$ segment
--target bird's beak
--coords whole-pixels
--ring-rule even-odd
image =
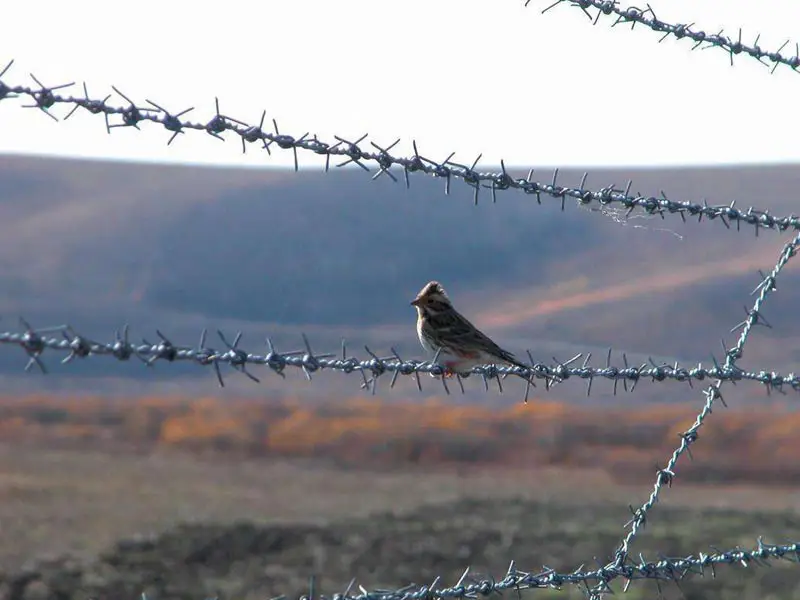
[[[416,299],[412,301],[411,300],[410,305],[411,305],[416,307],[419,306],[419,299]]]

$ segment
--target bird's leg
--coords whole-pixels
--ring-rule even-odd
[[[446,362],[441,366],[443,367],[442,378],[449,379],[455,377],[457,373],[453,367],[458,363],[452,362]],[[437,378],[439,376],[433,373],[429,373],[430,377]]]
[[[456,372],[451,369],[447,367],[446,366],[443,370],[441,377],[448,379],[455,377],[456,373]],[[437,375],[433,373],[429,373],[430,376],[434,378],[438,378],[438,375]]]
[[[458,363],[454,362],[444,362],[445,369],[443,375],[443,377],[447,378],[451,378],[456,377],[457,373],[454,368]]]

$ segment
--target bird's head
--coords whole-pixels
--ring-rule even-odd
[[[448,297],[443,287],[436,281],[429,281],[422,289],[410,304],[416,307],[419,314],[435,314],[451,310],[452,306]]]

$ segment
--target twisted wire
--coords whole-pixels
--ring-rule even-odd
[[[588,395],[595,377],[613,380],[615,394],[619,380],[634,387],[641,379],[686,381],[716,380],[704,390],[705,401],[693,424],[683,434],[664,469],[659,469],[654,487],[647,500],[635,511],[612,562],[593,570],[578,569],[568,574],[548,569],[535,573],[519,571],[512,562],[502,580],[471,578],[467,569],[454,587],[439,587],[439,578],[427,586],[408,586],[397,590],[353,591],[355,582],[335,598],[342,600],[419,600],[430,598],[472,598],[508,589],[559,588],[566,584],[583,584],[592,599],[611,592],[610,583],[617,578],[625,579],[625,590],[633,580],[676,581],[690,574],[704,575],[718,565],[757,566],[778,558],[800,562],[800,544],[770,545],[759,542],[753,550],[735,549],[648,562],[640,555],[638,562],[631,559],[630,549],[665,486],[671,486],[679,459],[689,451],[717,400],[725,404],[720,389],[723,382],[754,381],[782,392],[784,385],[800,391],[800,379],[793,374],[744,370],[736,365],[754,325],[767,325],[761,313],[762,304],[775,289],[775,279],[800,246],[800,233],[783,248],[776,265],[753,292],[757,297],[743,322],[736,345],[724,349],[725,361],[712,367],[683,368],[678,365],[657,364],[652,360],[638,367],[619,367],[610,365],[610,349],[605,367],[588,366],[589,354],[581,366],[572,366],[584,354],[550,365],[532,360],[529,367],[476,366],[469,372],[482,378],[487,390],[490,378],[502,389],[501,378],[511,374],[527,378],[526,399],[533,379],[544,379],[547,385],[574,377],[586,380]],[[49,110],[58,104],[72,106],[65,120],[79,108],[104,116],[108,134],[114,127],[138,127],[143,122],[158,124],[171,133],[168,144],[188,130],[203,131],[219,139],[228,130],[241,138],[243,152],[253,142],[270,154],[273,147],[291,151],[298,171],[298,149],[324,156],[326,173],[332,157],[345,159],[337,167],[353,164],[368,172],[377,167],[373,180],[385,175],[397,183],[394,168],[402,169],[406,185],[410,186],[409,173],[418,172],[445,179],[445,193],[449,195],[451,179],[460,180],[473,188],[475,205],[481,189],[490,189],[493,203],[497,192],[513,188],[535,196],[540,205],[542,196],[560,199],[562,211],[568,197],[582,205],[621,205],[629,216],[636,208],[652,215],[678,214],[685,222],[687,216],[721,221],[727,228],[752,225],[757,236],[759,229],[800,231],[800,220],[793,215],[776,217],[756,208],[737,209],[734,203],[718,206],[671,200],[662,192],[660,197],[631,194],[632,181],[623,189],[614,184],[594,190],[587,189],[585,173],[579,188],[557,185],[558,168],[549,183],[532,181],[533,169],[525,179],[510,177],[501,159],[501,173],[476,171],[480,156],[469,166],[452,161],[453,153],[440,163],[420,155],[415,141],[413,157],[396,157],[389,153],[399,140],[385,147],[370,141],[373,150],[365,149],[366,134],[354,141],[337,136],[332,144],[305,133],[300,138],[281,132],[273,118],[274,133],[262,130],[266,112],[257,126],[220,113],[218,100],[214,117],[204,124],[181,118],[193,108],[173,114],[149,99],[150,108],[138,106],[114,87],[114,91],[129,103],[128,107],[107,105],[110,95],[102,99],[90,98],[84,83],[84,98],[63,96],[56,91],[74,84],[45,86],[31,74],[38,87],[6,84],[2,79],[13,62],[0,72],[0,101],[19,96],[31,98],[33,107],[58,120]],[[393,349],[391,356],[381,358],[365,347],[370,359],[348,356],[343,342],[341,355],[315,353],[304,335],[304,350],[278,353],[268,338],[266,354],[251,353],[239,347],[241,332],[230,342],[218,331],[225,348],[219,352],[207,346],[205,329],[197,347],[177,346],[160,333],[158,343],[130,344],[127,327],[110,343],[93,342],[68,326],[35,330],[23,320],[24,333],[0,333],[0,344],[18,345],[30,356],[26,371],[34,365],[47,372],[40,357],[46,349],[68,353],[63,362],[94,356],[110,356],[122,361],[135,357],[150,367],[157,362],[187,361],[214,368],[220,385],[224,385],[219,365],[226,364],[257,382],[247,365],[264,365],[283,377],[286,366],[300,369],[309,380],[313,372],[326,369],[362,375],[362,386],[375,390],[379,377],[391,372],[391,388],[400,374],[414,377],[421,390],[420,373],[436,375],[449,394],[442,367],[434,361],[403,360]],[[693,39],[695,49],[703,45],[724,49],[731,57],[745,53],[774,70],[782,64],[796,71],[800,64],[800,48],[791,57],[780,54],[788,41],[775,52],[760,49],[757,37],[752,46],[729,37],[693,29],[693,24],[672,24],[658,19],[652,9],[626,8],[611,0],[558,0],[542,12],[564,3],[579,8],[592,19],[589,9],[596,9],[595,25],[602,14],[617,17],[612,26],[623,23],[640,24],[669,37]],[[44,335],[49,331],[62,333],[60,337]]]
[[[614,566],[622,566],[628,557],[630,545],[646,522],[648,513],[657,502],[664,485],[670,486],[675,476],[675,468],[681,457],[698,438],[699,432],[717,400],[724,404],[724,400],[720,391],[723,380],[719,379],[704,390],[705,402],[691,427],[680,435],[680,443],[671,456],[666,466],[658,471],[653,490],[643,505],[634,511],[633,517],[628,523],[630,528],[615,554]],[[731,349],[726,349],[723,369],[735,368],[736,363],[743,355],[743,349],[755,325],[759,323],[761,307],[771,293],[776,290],[776,281],[779,274],[796,252],[800,242],[800,233],[795,238],[785,244],[771,272],[765,276],[751,293],[757,296],[745,320],[733,329],[741,328],[741,332],[736,344]],[[599,598],[603,590],[595,587],[592,591],[592,598]]]
[[[246,368],[250,365],[265,366],[282,377],[287,366],[300,369],[308,379],[317,371],[328,370],[349,374],[358,373],[363,379],[362,388],[369,388],[375,393],[378,379],[384,375],[391,375],[390,389],[394,387],[400,375],[414,376],[418,389],[422,390],[420,374],[428,374],[438,378],[446,393],[450,393],[444,366],[433,360],[404,360],[392,347],[390,356],[379,356],[364,345],[369,358],[348,357],[346,342],[342,342],[341,353],[318,353],[314,351],[307,337],[301,333],[304,349],[285,352],[277,351],[271,339],[266,339],[267,352],[262,354],[241,348],[242,332],[238,332],[230,342],[220,330],[216,332],[225,349],[220,350],[207,346],[207,330],[203,329],[197,346],[178,345],[156,329],[159,340],[156,344],[143,339],[141,345],[130,342],[128,325],[116,332],[112,342],[97,342],[79,333],[70,325],[36,329],[20,318],[24,332],[0,332],[0,345],[17,345],[28,355],[29,359],[24,368],[28,372],[35,364],[44,374],[48,371],[41,358],[45,350],[65,352],[64,364],[88,357],[105,357],[125,361],[135,357],[149,367],[158,362],[189,362],[214,369],[219,385],[225,387],[219,364],[226,364],[257,383],[261,381]],[[727,362],[721,365],[713,358],[713,366],[684,367],[679,364],[656,363],[652,358],[638,366],[629,365],[626,353],[622,354],[624,366],[611,365],[612,350],[608,349],[604,366],[589,366],[592,355],[580,353],[565,361],[557,361],[550,365],[531,359],[528,367],[492,365],[479,365],[455,377],[464,393],[463,379],[475,375],[481,378],[487,392],[490,380],[495,379],[502,392],[501,380],[509,375],[520,376],[528,381],[525,398],[526,402],[532,380],[543,379],[547,384],[578,378],[587,381],[587,396],[591,394],[593,383],[596,378],[613,381],[615,396],[620,381],[626,391],[633,391],[640,381],[662,382],[669,380],[689,383],[711,379],[734,382],[751,381],[763,385],[769,394],[774,389],[782,393],[787,388],[800,392],[800,375],[763,371],[747,371]],[[760,313],[750,311],[754,322],[758,321]],[[45,335],[51,332],[61,333],[61,337]]]
[[[663,33],[659,43],[671,36],[679,40],[688,39],[695,42],[692,50],[699,48],[718,48],[728,52],[731,66],[733,66],[734,57],[742,54],[752,57],[768,68],[772,62],[770,74],[780,65],[788,66],[796,73],[800,64],[800,46],[796,42],[794,56],[780,54],[790,41],[786,41],[775,51],[764,50],[758,44],[761,35],[759,33],[751,46],[742,41],[742,31],[740,27],[736,39],[724,35],[722,30],[715,34],[692,28],[695,23],[671,23],[658,19],[652,7],[648,3],[646,10],[633,6],[623,8],[617,0],[557,0],[542,11],[544,13],[563,3],[582,10],[593,24],[597,24],[601,16],[617,17],[611,26],[630,23],[632,30],[638,23],[658,33]],[[598,10],[593,18],[589,11],[590,8]],[[525,0],[525,7],[530,4],[531,0]]]
[[[437,600],[484,597],[507,590],[549,589],[559,589],[568,584],[585,586],[588,592],[590,583],[603,588],[610,593],[609,581],[620,577],[625,580],[625,592],[632,581],[640,580],[653,580],[660,587],[660,581],[678,581],[690,575],[705,576],[708,570],[715,578],[717,566],[738,566],[747,567],[768,565],[770,560],[788,560],[800,563],[800,544],[770,545],[759,539],[755,548],[751,550],[737,548],[726,551],[716,551],[677,558],[663,557],[656,561],[646,561],[641,555],[638,562],[590,570],[578,569],[569,573],[561,573],[548,568],[536,573],[520,571],[512,561],[505,575],[499,580],[471,576],[469,568],[465,570],[454,586],[441,587],[439,577],[427,585],[411,585],[394,590],[380,590],[369,591],[352,580],[343,592],[328,596],[315,592],[313,577],[310,582],[308,594],[303,596],[303,600],[318,598],[326,600]],[[272,600],[284,600],[282,596]]]
[[[271,148],[276,147],[293,153],[295,171],[299,169],[298,150],[310,152],[325,157],[325,172],[329,171],[331,159],[344,158],[336,167],[355,165],[370,173],[369,162],[377,168],[373,180],[385,175],[397,183],[392,167],[402,169],[406,186],[410,186],[409,174],[417,172],[445,179],[445,194],[449,195],[452,179],[460,180],[473,189],[473,201],[477,206],[480,189],[489,189],[494,204],[497,192],[514,188],[535,196],[539,205],[543,196],[560,201],[564,211],[566,198],[575,199],[580,206],[598,205],[602,208],[612,206],[623,209],[626,220],[636,208],[649,215],[677,214],[685,222],[687,217],[697,217],[698,221],[719,219],[729,230],[734,222],[738,232],[743,224],[753,226],[756,236],[761,228],[782,232],[787,230],[800,231],[800,218],[792,214],[788,216],[772,216],[769,211],[755,208],[739,209],[734,201],[724,205],[670,200],[662,190],[659,197],[631,193],[632,181],[628,180],[623,189],[613,184],[593,190],[586,187],[588,173],[584,173],[579,187],[565,186],[558,183],[559,170],[555,169],[549,182],[533,180],[533,168],[525,178],[512,178],[501,159],[501,172],[484,172],[476,170],[481,155],[469,166],[452,161],[455,152],[439,163],[420,154],[415,140],[411,143],[415,154],[410,157],[393,156],[390,152],[400,139],[387,146],[370,141],[371,150],[365,149],[366,133],[354,141],[335,135],[335,143],[324,142],[308,132],[298,137],[280,131],[276,120],[272,119],[274,133],[263,129],[266,110],[257,126],[220,113],[218,97],[215,101],[215,115],[205,123],[190,121],[181,117],[195,108],[191,107],[174,114],[150,100],[146,100],[153,108],[139,106],[112,85],[113,91],[129,103],[128,107],[108,105],[110,94],[101,99],[90,97],[84,83],[84,97],[62,96],[56,91],[70,87],[75,83],[46,86],[31,74],[38,87],[8,84],[2,80],[13,63],[13,59],[0,73],[0,101],[19,96],[27,97],[33,101],[24,108],[36,108],[58,122],[50,109],[57,105],[72,106],[65,120],[81,107],[93,115],[104,115],[107,133],[118,127],[133,127],[139,129],[139,124],[147,122],[160,125],[171,134],[166,144],[171,144],[178,135],[191,131],[204,132],[223,141],[222,132],[232,132],[240,137],[244,153],[248,144],[255,144],[271,155]],[[110,123],[110,117],[119,117],[120,123]]]

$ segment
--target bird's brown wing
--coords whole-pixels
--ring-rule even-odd
[[[464,354],[463,349],[479,349],[503,361],[519,367],[528,368],[511,353],[503,349],[476,327],[454,308],[431,317],[431,326],[436,333],[441,345],[453,350],[456,354]]]
[[[495,357],[512,365],[526,369],[530,369],[530,365],[526,365],[520,361],[511,353],[501,348],[492,340],[478,329],[455,309],[451,309],[433,316],[429,317],[431,330],[436,341],[436,345],[446,348],[453,354],[474,357],[478,353],[464,353],[461,348],[478,348]],[[551,388],[562,380],[554,376],[546,375],[547,387]],[[533,378],[520,374],[519,376],[534,385]]]

